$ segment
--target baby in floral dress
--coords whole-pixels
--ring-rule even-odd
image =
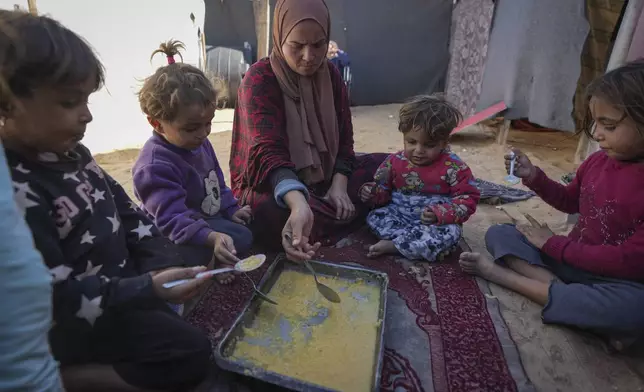
[[[390,156],[381,164],[374,177],[374,182],[364,183],[359,193],[363,202],[370,202],[379,207],[368,214],[367,224],[381,241],[369,247],[369,258],[388,253],[398,253],[409,259],[422,259],[433,262],[457,245],[462,235],[462,225],[475,211],[481,193],[473,184],[473,175],[468,166],[457,156],[449,151],[448,142],[451,131],[457,126],[462,117],[459,111],[441,97],[423,95],[412,98],[400,108],[399,128],[404,138],[404,149]]]

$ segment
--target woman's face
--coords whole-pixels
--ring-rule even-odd
[[[328,44],[326,35],[320,25],[315,20],[303,20],[296,25],[291,31],[283,44],[282,49],[286,62],[293,71],[303,76],[310,76],[314,74],[326,59]]]

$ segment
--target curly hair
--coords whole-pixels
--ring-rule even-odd
[[[154,74],[146,78],[138,94],[141,110],[147,115],[157,120],[171,121],[175,119],[181,108],[193,105],[216,106],[217,94],[212,83],[201,70],[191,65],[183,63],[183,59],[180,50],[185,50],[184,44],[176,40],[170,40],[161,44],[151,55],[150,60],[157,54],[165,54],[168,59],[168,65],[158,68]],[[178,54],[182,62],[175,62],[174,58]]]
[[[463,117],[458,109],[440,95],[418,95],[407,100],[400,109],[399,116],[399,131],[403,133],[420,129],[424,131],[429,137],[431,141],[436,142],[447,141],[453,129],[462,121]]]
[[[628,116],[633,120],[636,125],[639,134],[644,138],[644,59],[639,59],[612,70],[599,77],[589,84],[586,90],[586,112],[581,130],[591,139],[593,139],[594,122],[590,108],[590,98],[595,97],[600,98],[623,111],[623,115],[622,120]]]
[[[6,81],[0,104],[3,110],[10,110],[6,92],[10,90],[12,94],[18,97],[28,97],[33,93],[34,89],[45,86],[59,87],[73,85],[85,82],[90,78],[94,78],[94,91],[100,89],[104,82],[104,68],[90,45],[79,36],[55,20],[45,16],[36,16],[23,11],[0,10],[0,29],[4,32],[0,38],[0,49],[7,57],[2,61],[1,78]]]

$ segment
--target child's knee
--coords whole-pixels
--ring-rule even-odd
[[[485,234],[485,243],[488,250],[492,248],[502,242],[512,241],[516,239],[521,235],[514,225],[508,224],[498,224],[490,227]]]

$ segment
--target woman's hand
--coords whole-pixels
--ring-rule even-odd
[[[165,301],[175,303],[183,303],[198,293],[200,288],[208,281],[208,278],[194,279],[198,273],[205,271],[207,267],[202,266],[191,268],[172,268],[164,270],[151,274],[153,287],[156,294],[159,298]],[[193,279],[193,280],[171,288],[164,288],[162,284],[181,279]]]
[[[297,262],[311,259],[315,254],[321,245],[319,242],[312,245],[308,242],[313,227],[314,219],[314,215],[302,193],[298,191],[291,191],[284,196],[284,199],[291,211],[290,215],[282,231],[282,244],[288,259]]]
[[[532,179],[536,174],[536,168],[529,159],[521,150],[517,149],[512,149],[512,153],[514,153],[515,160],[514,175],[520,178],[525,179]],[[507,172],[509,173],[512,157],[511,153],[505,155],[505,164]]]
[[[336,173],[333,178],[332,183],[324,199],[329,201],[336,207],[336,219],[341,220],[348,220],[354,217],[355,213],[355,207],[347,193],[348,178],[344,175]]]
[[[231,218],[232,221],[239,224],[246,225],[250,223],[252,219],[252,214],[251,207],[247,205],[241,208],[235,212]]]

